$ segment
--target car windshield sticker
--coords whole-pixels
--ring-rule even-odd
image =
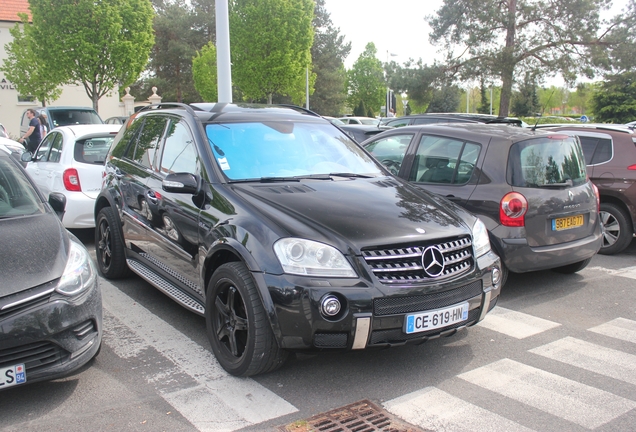
[[[219,158],[217,159],[220,166],[223,171],[229,170],[230,168],[229,163],[228,163],[226,158],[224,156],[223,158]]]

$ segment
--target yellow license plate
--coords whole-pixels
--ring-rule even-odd
[[[584,222],[584,218],[583,215],[577,215],[561,218],[557,218],[552,221],[552,229],[556,231],[566,230],[583,226]]]

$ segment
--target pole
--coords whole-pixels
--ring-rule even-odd
[[[217,75],[218,97],[218,102],[223,103],[232,103],[232,88],[231,69],[230,46],[229,23],[228,0],[215,0],[216,30],[216,34],[217,40],[216,44],[217,52]]]
[[[493,111],[493,85],[491,82],[490,95],[490,115],[492,115]]]
[[[306,109],[309,110],[309,80],[308,65],[306,68]]]
[[[468,87],[466,93],[467,94],[466,99],[466,113],[469,113],[469,93],[470,89]]]

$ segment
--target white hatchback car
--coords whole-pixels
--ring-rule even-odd
[[[62,222],[66,228],[91,228],[95,226],[94,215],[94,202],[101,189],[102,176],[105,159],[111,144],[121,125],[77,125],[57,127],[47,134],[38,148],[35,155],[25,168],[46,198],[52,192],[60,192],[66,196],[66,209]]]

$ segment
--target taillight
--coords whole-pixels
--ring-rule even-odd
[[[66,190],[71,191],[81,191],[81,187],[78,173],[76,169],[71,169],[64,170],[63,177],[63,182]]]
[[[500,203],[500,221],[502,225],[512,227],[521,227],[525,226],[525,215],[528,207],[528,203],[525,197],[521,194],[517,192],[510,192],[503,197]]]
[[[597,211],[600,211],[600,194],[598,189],[596,185],[592,183],[592,186],[596,197],[597,207]]]
[[[627,169],[630,170],[636,170],[636,164],[630,166],[628,166]]]

